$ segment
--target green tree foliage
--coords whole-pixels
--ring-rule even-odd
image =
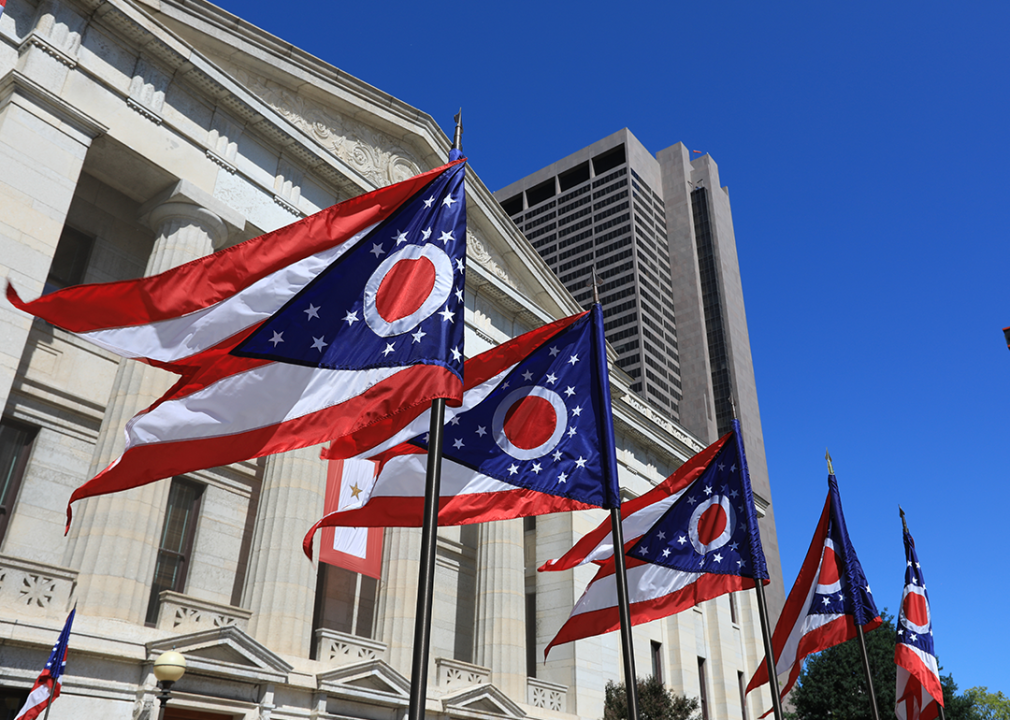
[[[965,691],[964,696],[972,702],[974,706],[975,717],[979,720],[1010,720],[1010,699],[1000,691],[993,693],[989,692],[987,687],[972,687]]]
[[[638,708],[639,720],[699,720],[700,716],[695,714],[699,707],[698,699],[675,694],[665,688],[662,682],[653,676],[638,680]],[[605,689],[605,710],[603,720],[628,720],[627,700],[624,683],[615,683],[609,680]]]
[[[790,697],[796,720],[872,720],[872,712],[867,691],[858,639],[854,639],[808,658]],[[865,635],[878,710],[881,718],[894,718],[896,671],[894,660],[895,631],[894,618],[885,612],[880,613],[884,624]],[[957,686],[949,674],[941,677],[947,720],[982,720],[975,712],[975,702],[969,694],[957,695]],[[992,716],[1002,720],[1002,716]]]

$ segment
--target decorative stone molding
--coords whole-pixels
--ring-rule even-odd
[[[236,66],[222,64],[234,78],[295,126],[304,132],[377,186],[384,186],[404,180],[420,173],[420,165],[411,153],[398,144],[391,137],[335,112],[312,103],[283,85],[256,75]]]
[[[19,54],[23,55],[32,48],[37,48],[68,68],[74,68],[77,64],[76,58],[68,54],[55,45],[47,38],[33,31],[25,40],[19,48]]]
[[[165,94],[170,81],[170,76],[150,60],[142,55],[137,60],[126,103],[133,109],[156,124],[162,123],[161,112],[164,105]]]
[[[158,629],[181,633],[189,633],[221,627],[235,627],[245,631],[248,627],[252,611],[241,608],[198,599],[179,593],[165,590],[159,594],[160,605],[157,625]]]
[[[527,678],[527,703],[532,706],[558,712],[565,712],[567,704],[567,686],[534,678]]]
[[[437,670],[437,686],[443,691],[460,689],[489,682],[491,673],[490,669],[469,663],[447,658],[436,658],[435,662]]]
[[[188,668],[193,674],[236,681],[244,684],[261,685],[269,683],[286,684],[293,667],[276,654],[234,625],[215,628],[211,627],[194,633],[170,635],[146,644],[147,663],[153,663],[162,652],[175,649],[186,657]]]
[[[339,667],[317,675],[317,686],[320,691],[315,705],[325,711],[327,696],[369,705],[393,709],[404,710],[409,706],[410,682],[381,660],[372,660]],[[389,717],[404,717],[400,713]]]
[[[644,401],[636,396],[626,392],[621,397],[621,402],[643,415],[651,422],[659,426],[665,431],[689,447],[700,449],[696,440],[685,433],[677,426],[654,410]]]
[[[368,661],[384,659],[387,648],[386,644],[378,641],[351,635],[328,629],[320,628],[315,631],[316,643],[316,659],[330,666],[336,667]]]
[[[69,607],[76,586],[77,572],[67,568],[35,562],[0,554],[0,607],[18,616],[38,618],[59,618],[65,615]]]
[[[33,29],[32,34],[45,39],[46,43],[52,48],[58,51],[62,57],[54,55],[58,59],[71,67],[76,64],[76,59],[81,43],[81,35],[86,23],[85,19],[72,10],[70,6],[66,3],[55,0],[44,0],[39,5],[36,16],[38,19]]]
[[[237,154],[237,142],[243,131],[243,127],[220,109],[216,107],[207,140],[208,148],[206,152],[207,157],[233,175],[236,171],[234,164]]]
[[[512,720],[522,720],[527,716],[524,710],[494,685],[484,683],[473,687],[459,689],[441,697],[443,715],[454,720],[489,720],[493,718],[508,718]]]
[[[487,269],[514,289],[518,289],[518,285],[510,278],[502,266],[502,261],[494,256],[488,248],[487,243],[468,227],[467,232],[467,255],[481,265]]]

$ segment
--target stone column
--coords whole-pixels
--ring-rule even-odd
[[[64,563],[80,571],[77,595],[83,613],[144,623],[164,518],[170,482],[160,481],[120,493],[89,498],[75,506],[75,515]],[[227,239],[227,227],[217,215],[197,205],[176,200],[157,205],[151,212],[149,223],[155,231],[156,239],[145,273],[154,275],[210,253]],[[122,453],[125,445],[124,426],[129,419],[155,401],[174,383],[177,376],[136,361],[123,359],[120,363],[96,444],[90,475],[94,476]]]
[[[264,472],[242,605],[253,611],[249,629],[250,634],[275,652],[308,658],[312,639],[312,624],[317,574],[316,566],[303,556],[301,540],[308,528],[322,516],[326,484],[326,463],[319,459],[319,447],[310,447],[268,457]]]
[[[421,528],[387,528],[384,537],[382,581],[379,592],[376,628],[376,638],[387,644],[387,661],[398,672],[409,679],[411,674],[414,625],[414,618],[416,610],[421,538]],[[434,679],[433,664],[429,661],[429,680]]]
[[[67,66],[45,51],[50,46],[38,27],[21,49],[20,68],[8,71],[0,81],[0,165],[3,171],[0,181],[0,278],[8,278],[24,300],[32,300],[41,294],[79,178],[86,154],[93,139],[107,129],[59,97],[52,89],[61,87]],[[0,305],[0,412],[5,408],[32,322],[32,317],[2,301]],[[53,53],[67,60],[75,42],[64,31],[60,36],[69,43]],[[53,27],[51,15],[41,14],[50,31]]]
[[[526,702],[526,660],[524,536],[522,519],[482,523],[477,566],[477,617],[475,637],[475,664],[491,668],[491,682],[516,702]]]

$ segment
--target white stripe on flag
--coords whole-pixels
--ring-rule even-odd
[[[210,348],[240,331],[271,316],[331,264],[350,249],[365,235],[373,229],[374,224],[343,243],[281,268],[232,296],[201,310],[179,317],[151,323],[79,333],[80,337],[127,358],[145,357],[164,362],[185,358]]]
[[[192,394],[160,404],[151,411],[136,416],[127,423],[128,447],[155,443],[227,436],[272,425],[301,417],[340,404],[360,395],[369,388],[405,369],[400,367],[359,370],[334,370],[281,363],[272,363],[224,378]]]

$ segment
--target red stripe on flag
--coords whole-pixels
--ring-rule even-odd
[[[297,418],[248,431],[225,436],[191,439],[134,446],[101,473],[76,489],[69,500],[67,512],[69,530],[72,503],[86,497],[129,489],[157,480],[209,467],[225,465],[267,455],[323,443],[337,436],[341,445],[360,453],[380,442],[389,426],[408,423],[416,417],[415,409],[459,389],[458,377],[445,368],[428,365],[416,365],[407,368],[363,393],[341,404]]]
[[[641,624],[682,612],[702,602],[724,594],[754,588],[754,580],[731,575],[717,575],[709,573],[701,575],[696,581],[682,589],[654,599],[630,604],[632,625]],[[616,604],[609,607],[571,616],[545,650],[545,660],[552,647],[576,640],[594,636],[617,630],[620,626],[619,612]],[[630,564],[632,558],[627,558]]]
[[[147,278],[65,288],[30,302],[23,302],[8,281],[7,297],[14,306],[76,333],[146,324],[179,317],[215,304],[299,259],[305,258],[335,244],[335,238],[350,237],[387,217],[448,167],[466,161],[462,159],[403,181],[345,201],[279,229]],[[87,314],[78,312],[80,307],[88,307]]]

